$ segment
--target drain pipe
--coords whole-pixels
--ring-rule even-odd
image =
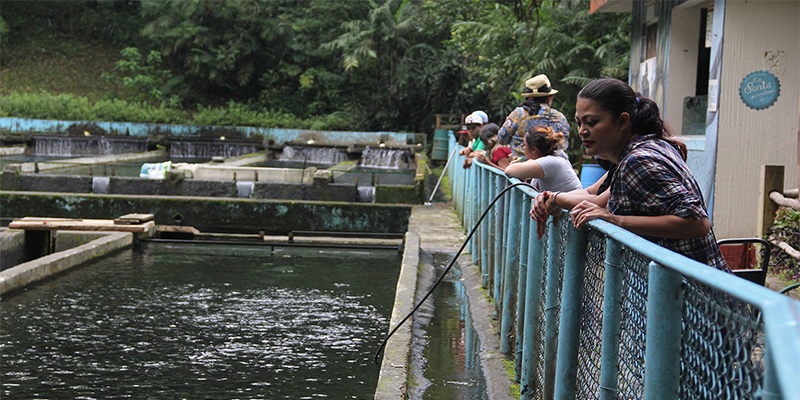
[[[430,198],[428,202],[424,202],[426,206],[430,206],[433,204],[431,203],[447,169],[454,155],[457,148],[454,146],[453,150],[448,158],[448,159],[438,180],[433,190]]]

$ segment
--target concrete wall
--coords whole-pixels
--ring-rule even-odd
[[[240,197],[236,181],[217,181],[186,179],[178,181],[124,177],[110,177],[106,194],[219,197],[234,198]],[[285,200],[307,200],[357,202],[357,189],[354,185],[334,184],[319,185],[264,182],[254,182],[249,198]],[[93,193],[93,177],[69,175],[3,174],[0,180],[0,189],[10,191],[77,193]]]
[[[44,217],[112,219],[131,213],[154,214],[156,224],[192,226],[204,232],[227,232],[285,234],[292,230],[337,231],[354,232],[403,233],[407,230],[408,220],[412,207],[404,205],[384,205],[360,203],[293,201],[200,197],[73,194],[59,193],[17,192],[2,191],[0,195],[0,207],[5,218],[12,218],[29,216]]]
[[[714,228],[718,239],[736,237],[750,237],[756,235],[760,165],[785,165],[785,188],[796,188],[798,184],[798,131],[800,127],[800,28],[800,2],[796,1],[727,1],[724,18],[723,65],[720,83],[718,144],[714,199]],[[764,70],[773,73],[780,81],[780,95],[774,105],[766,109],[756,110],[745,105],[739,94],[739,87],[745,77],[752,72]],[[782,51],[778,64],[767,56]]]
[[[80,246],[41,257],[31,261],[25,262],[7,269],[0,272],[0,296],[10,292],[18,290],[84,263],[94,258],[131,245],[133,241],[133,234],[125,232],[104,233],[101,237]]]
[[[409,144],[426,143],[426,134],[387,132],[322,131],[291,129],[223,126],[203,126],[160,124],[82,121],[61,121],[13,118],[0,118],[0,132],[18,134],[31,132],[46,133],[62,133],[71,131],[74,126],[94,125],[108,134],[144,137],[155,137],[160,136],[193,138],[200,137],[213,138],[223,136],[229,139],[262,139],[265,143],[279,145],[286,143],[306,143],[311,139],[318,145],[377,145],[384,143],[389,146],[401,146]]]
[[[24,240],[24,231],[20,230],[14,230],[2,229],[0,232],[0,271],[6,269],[24,262],[25,255]]]

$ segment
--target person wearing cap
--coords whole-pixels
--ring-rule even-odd
[[[480,117],[482,121],[482,124],[485,125],[489,123],[489,121],[488,114],[483,111],[479,110],[477,110],[472,113],[472,114]]]
[[[470,140],[467,146],[459,151],[459,154],[467,156],[467,158],[464,162],[464,168],[471,166],[471,154],[476,151],[484,150],[484,145],[479,136],[481,128],[484,124],[483,120],[480,115],[474,113],[467,116],[465,120],[465,124],[467,128],[467,133]]]
[[[525,135],[534,125],[541,125],[552,128],[554,132],[561,132],[567,139],[569,134],[569,125],[565,116],[559,111],[551,107],[554,96],[559,91],[552,88],[549,79],[546,75],[541,74],[527,80],[522,95],[525,99],[522,103],[509,114],[499,132],[498,136],[501,144],[511,144],[512,154],[513,159],[521,161],[526,160],[523,144]],[[563,148],[558,148],[555,154],[564,158],[568,158]]]

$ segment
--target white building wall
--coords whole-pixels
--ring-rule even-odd
[[[800,128],[800,0],[770,1],[727,0],[725,6],[722,69],[720,79],[718,146],[713,207],[713,225],[718,239],[736,237],[751,237],[756,235],[760,165],[785,165],[785,188],[798,188],[798,135]],[[756,110],[748,107],[739,96],[739,85],[748,74],[762,70],[772,72],[780,81],[780,94],[775,104],[766,109]],[[770,55],[779,54],[778,66]]]

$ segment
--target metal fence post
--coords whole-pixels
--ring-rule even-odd
[[[513,193],[507,192],[502,199],[503,205],[503,225],[499,237],[501,248],[503,261],[500,265],[501,271],[501,279],[499,289],[499,293],[504,293],[506,285],[506,273],[508,262],[508,237],[507,233],[509,230],[509,224],[511,220],[509,216],[510,205],[512,194]],[[502,307],[504,298],[503,296],[498,296],[496,304]],[[503,189],[508,186],[508,182],[503,179]]]
[[[496,255],[495,254],[495,243],[497,235],[496,226],[496,221],[497,205],[496,202],[492,209],[487,215],[488,219],[486,226],[488,232],[487,249],[488,258],[486,276],[483,278],[484,286],[487,290],[490,297],[493,295],[493,288],[495,264]],[[489,202],[491,202],[497,194],[495,181],[490,175],[486,183],[488,194]]]
[[[683,278],[681,274],[651,262],[649,266],[648,291],[646,318],[647,323],[646,330],[644,396],[644,400],[652,400],[677,399],[680,381],[680,360],[682,304],[682,287]]]
[[[622,244],[608,237],[606,246],[603,303],[601,363],[600,385],[598,396],[599,400],[616,400],[618,392],[619,359],[622,295]]]
[[[558,345],[558,358],[556,366],[556,375],[555,398],[559,399],[570,400],[575,398],[576,394],[577,367],[583,294],[583,286],[588,239],[584,231],[576,229],[570,224],[568,228],[565,263],[563,276]]]
[[[559,252],[562,245],[559,226],[565,219],[563,214],[558,220],[552,219],[548,226],[547,261],[546,293],[545,322],[544,365],[544,375],[543,394],[542,398],[546,400],[553,399],[555,388],[555,374],[557,362],[559,315],[559,306],[560,302],[559,293],[560,284],[559,277]]]
[[[483,222],[480,228],[481,244],[481,285],[485,288],[487,284],[488,278],[489,248],[490,248],[489,232],[491,224],[491,212],[489,212]],[[488,206],[491,200],[489,196],[489,186],[490,172],[484,168],[481,173],[481,190],[479,194],[481,201],[481,212],[484,212]]]
[[[496,233],[494,246],[495,252],[493,291],[492,291],[495,307],[495,311],[497,311],[501,297],[501,291],[500,286],[502,282],[502,275],[504,260],[504,255],[502,245],[504,235],[503,230],[505,215],[504,199],[507,195],[505,194],[498,201],[496,205],[496,222],[495,227]],[[504,188],[505,178],[497,176],[495,180],[496,190],[499,194]]]
[[[544,267],[544,249],[542,241],[537,238],[536,224],[530,221],[528,233],[529,250],[527,256],[527,282],[525,286],[524,327],[522,350],[522,368],[520,380],[520,400],[529,400],[533,398],[538,372],[538,365],[540,346],[540,337],[542,317],[540,313],[542,298],[542,291]]]
[[[763,381],[763,389],[762,400],[780,400],[784,397],[781,394],[778,377],[775,371],[775,367],[772,361],[773,358],[771,354],[772,350],[771,345],[764,350],[763,359],[765,370]]]
[[[472,166],[466,170],[464,208],[464,226],[468,232],[473,226],[473,214],[474,206],[473,201],[474,179],[473,181],[474,171],[478,166]],[[474,245],[475,239],[474,236],[468,243],[467,252],[474,257]]]
[[[520,211],[521,218],[520,239],[518,280],[517,289],[516,325],[515,364],[515,382],[521,382],[522,368],[522,355],[524,343],[525,317],[525,308],[527,284],[527,272],[529,260],[530,236],[530,218],[525,211],[531,208],[531,199],[528,195],[523,195],[523,200],[522,207]]]
[[[504,276],[502,310],[501,319],[501,353],[506,354],[510,354],[514,350],[511,339],[515,316],[514,310],[517,281],[516,277],[519,266],[520,256],[519,247],[521,232],[521,200],[522,194],[520,190],[511,190],[508,194],[509,200],[508,215],[505,234],[505,242],[506,253],[504,267]]]

